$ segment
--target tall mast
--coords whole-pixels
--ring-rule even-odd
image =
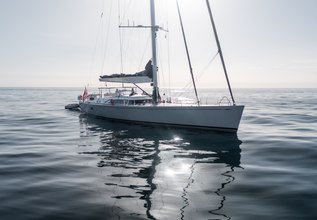
[[[206,2],[209,14],[213,29],[217,45],[219,54],[220,56],[223,67],[224,72],[226,77],[227,83],[232,100],[234,105],[235,105],[235,102],[231,88],[228,76],[225,64],[222,51],[219,40],[218,35],[216,29],[216,28],[212,14],[209,2],[209,0],[206,0]]]
[[[186,39],[185,33],[182,20],[180,11],[178,1],[176,1],[177,5],[177,8],[180,22],[181,26],[182,33],[185,46],[188,62],[191,75],[193,84],[196,97],[197,103],[199,106],[199,100],[198,96],[195,82],[194,77],[193,71],[190,58],[189,53],[189,52]]]
[[[155,4],[154,0],[150,0],[151,27],[151,31],[152,47],[152,62],[153,80],[153,95],[152,95],[154,104],[155,103],[158,103],[158,95],[159,97],[158,90],[157,69],[157,61],[156,42],[156,33],[158,29],[157,25],[156,27],[155,14]]]

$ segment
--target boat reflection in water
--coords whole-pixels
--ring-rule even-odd
[[[193,131],[182,129],[169,129],[117,123],[80,115],[81,135],[84,147],[80,149],[82,154],[93,154],[99,158],[96,166],[100,167],[106,189],[101,193],[105,199],[107,210],[111,210],[108,218],[135,219],[231,219],[224,211],[226,195],[221,191],[235,180],[234,173],[235,169],[240,168],[240,141],[234,133],[217,133],[202,131]]]

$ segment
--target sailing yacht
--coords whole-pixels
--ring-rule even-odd
[[[227,82],[232,101],[229,105],[209,105],[200,103],[197,92],[193,74],[192,76],[197,102],[193,104],[181,104],[173,102],[172,99],[163,100],[160,95],[158,81],[157,53],[156,32],[162,29],[156,24],[155,17],[155,4],[154,0],[150,0],[151,26],[147,26],[151,31],[152,57],[145,67],[145,70],[132,74],[117,74],[100,76],[99,81],[104,82],[118,83],[122,85],[128,84],[132,86],[108,87],[99,88],[99,94],[87,94],[86,88],[83,95],[79,97],[79,105],[81,110],[88,114],[110,119],[136,123],[141,123],[165,126],[174,127],[185,127],[199,129],[207,129],[237,132],[240,122],[244,107],[243,105],[236,105],[231,88],[222,52],[210,7],[209,1],[206,0],[206,3],[218,48],[218,53],[220,57]],[[178,6],[178,11],[189,64],[191,65],[180,12]],[[152,87],[152,94],[147,93],[139,84],[150,83]]]

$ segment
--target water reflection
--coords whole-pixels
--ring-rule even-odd
[[[235,180],[234,173],[235,169],[240,167],[240,141],[235,134],[227,134],[174,129],[157,128],[112,122],[80,115],[81,139],[80,149],[82,154],[96,155],[99,159],[96,165],[100,168],[104,177],[106,188],[104,194],[107,206],[111,206],[113,218],[146,219],[200,219],[204,218],[213,219],[231,219],[228,215],[224,213],[224,209],[226,197],[221,191]]]

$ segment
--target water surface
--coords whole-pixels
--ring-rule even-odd
[[[89,117],[77,111],[64,110],[65,105],[74,102],[81,89],[29,89],[2,88],[0,99],[0,176],[0,219],[192,219],[317,219],[317,193],[317,106],[317,89],[239,89],[235,91],[235,100],[246,105],[238,134],[234,134],[154,127],[112,122],[93,117]],[[222,95],[223,90],[204,90],[199,93],[211,100],[215,100]]]

